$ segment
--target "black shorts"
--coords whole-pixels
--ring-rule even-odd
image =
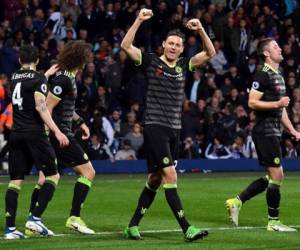
[[[258,157],[259,163],[261,166],[268,167],[280,167],[282,162],[282,155],[280,141],[280,137],[274,136],[270,136],[258,135],[252,134],[253,142],[254,142]]]
[[[76,166],[88,163],[89,161],[88,155],[86,154],[80,145],[77,141],[73,136],[68,136],[69,141],[69,145],[65,147],[60,147],[59,143],[55,137],[51,132],[50,134],[50,140],[54,148],[57,158],[58,162],[58,166],[62,168],[76,167]]]
[[[26,133],[12,132],[10,136],[9,143],[9,173],[11,180],[23,180],[25,175],[29,174],[34,164],[38,170],[43,172],[45,176],[49,176],[57,174],[57,169],[56,158],[54,150],[51,144],[47,135],[42,133]]]
[[[167,167],[174,165],[174,160],[176,160],[178,156],[179,143],[180,135],[180,130],[176,129],[173,129],[159,125],[145,125],[144,130],[144,143],[146,154],[147,163],[148,169],[148,173],[153,173],[157,171],[162,168]]]

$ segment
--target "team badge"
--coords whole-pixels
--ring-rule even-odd
[[[47,85],[46,84],[42,84],[41,87],[42,92],[45,93],[47,92]]]
[[[53,93],[56,95],[60,95],[62,92],[62,88],[59,86],[55,86],[53,89]]]
[[[178,66],[177,67],[176,65],[175,70],[177,73],[182,73],[182,67]]]
[[[87,154],[85,153],[84,153],[83,157],[86,161],[87,160],[89,159]]]
[[[274,163],[278,165],[279,163],[280,165],[280,158],[279,157],[275,157],[274,159]]]
[[[255,81],[252,83],[252,88],[256,90],[257,89],[258,89],[260,85],[259,86],[259,82]]]
[[[166,165],[170,163],[170,159],[168,157],[164,157],[163,159],[163,163]]]

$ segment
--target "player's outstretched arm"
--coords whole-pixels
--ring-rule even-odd
[[[34,95],[36,110],[39,112],[40,116],[49,129],[54,133],[61,146],[66,146],[69,144],[69,140],[68,139],[59,129],[53,120],[49,111],[46,104],[46,100],[45,96],[42,93],[36,92],[35,91]]]
[[[152,10],[148,9],[141,9],[135,21],[129,29],[124,38],[121,44],[121,47],[135,63],[139,63],[141,59],[141,50],[133,45],[133,42],[137,31],[141,24],[145,21],[149,19],[153,16],[153,14]]]
[[[192,19],[187,22],[186,27],[191,30],[197,31],[201,38],[203,43],[203,51],[202,51],[191,58],[191,67],[194,68],[202,65],[206,63],[209,59],[213,57],[216,53],[215,49],[210,39],[206,33],[199,19]]]

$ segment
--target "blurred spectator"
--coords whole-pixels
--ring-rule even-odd
[[[227,144],[231,144],[233,141],[235,137],[236,133],[236,118],[234,112],[233,114],[234,108],[230,103],[226,103],[226,104],[221,114],[220,123],[221,123],[224,130],[225,135],[224,138]]]
[[[137,121],[135,112],[132,111],[127,113],[125,122],[122,122],[121,125],[120,132],[122,136],[125,136],[125,134],[129,133],[132,129],[134,125]]]
[[[6,108],[4,112],[0,115],[0,132],[3,133],[4,137],[5,142],[6,141],[5,145],[1,148],[0,155],[0,160],[4,160],[2,159],[5,158],[9,150],[9,142],[8,144],[9,136],[11,131],[13,119],[12,118],[12,106],[10,102]]]
[[[215,71],[217,75],[222,75],[226,72],[227,60],[225,57],[223,50],[221,49],[221,45],[219,41],[217,40],[215,40],[213,44],[216,51],[216,55],[212,58],[209,61]]]
[[[96,34],[97,20],[97,18],[94,12],[93,13],[93,9],[92,5],[86,4],[83,9],[83,12],[78,16],[76,28],[77,32],[81,31],[79,30],[83,30],[87,31],[87,36],[89,40],[93,38]]]
[[[17,52],[14,47],[15,45],[15,43],[13,39],[8,39],[0,50],[0,73],[6,74],[9,78],[13,72],[17,70],[20,65],[19,65]]]
[[[232,157],[233,159],[246,158],[254,158],[253,156],[253,152],[255,152],[255,147],[253,141],[252,141],[248,139],[243,131],[241,131],[237,133],[237,134],[233,144],[230,146]]]
[[[53,12],[48,19],[46,23],[46,27],[50,29],[52,33],[54,39],[55,39],[59,40],[64,38],[63,29],[64,23],[64,19],[61,13],[57,11],[58,12]]]
[[[124,140],[122,144],[122,145],[121,149],[117,152],[115,156],[115,160],[137,160],[135,152],[131,147],[131,143],[130,140]]]
[[[105,75],[105,83],[109,93],[111,97],[110,102],[111,100],[110,106],[113,108],[120,107],[121,105],[121,92],[122,80],[123,72],[125,65],[125,61],[127,58],[127,56],[124,51],[122,51],[117,55],[115,59],[111,58],[108,68],[108,69]]]
[[[144,138],[142,132],[141,126],[139,123],[135,123],[132,128],[132,131],[128,133],[124,136],[124,140],[128,140],[131,142],[131,146],[133,150],[135,150],[137,156],[139,152],[139,151],[142,146],[144,142]]]
[[[98,87],[96,91],[90,99],[89,108],[90,106],[90,111],[92,111],[97,108],[102,108],[107,111],[109,110],[109,97],[106,90],[104,86],[98,86]]]
[[[201,136],[199,135],[197,135],[194,140],[190,137],[185,138],[185,139],[183,142],[182,158],[187,159],[198,159],[202,158],[202,144],[203,140],[201,140]]]
[[[61,12],[62,13],[63,13],[65,17],[71,18],[71,19],[73,23],[77,23],[78,16],[81,14],[81,9],[78,5],[77,2],[79,1],[75,0],[65,0],[67,1],[62,1]]]
[[[105,139],[106,140],[106,144],[110,147],[112,145],[114,137],[114,132],[112,127],[110,123],[106,117],[104,115],[104,110],[102,110],[96,109],[93,114],[93,116],[90,121],[91,125],[91,133],[97,134],[101,134]]]
[[[284,140],[284,157],[289,158],[297,158],[298,156],[296,148],[295,148],[291,139],[288,138]]]
[[[89,146],[88,149],[88,153],[90,160],[103,160],[110,159],[112,162],[114,159],[114,157],[109,148],[104,142],[104,140],[101,136],[96,134],[92,134],[91,137],[90,141],[91,141]]]
[[[213,139],[213,143],[209,143],[205,151],[205,157],[208,159],[228,159],[232,157],[232,155],[230,151],[227,146],[223,145],[221,141],[222,141],[221,138],[216,137]]]
[[[196,103],[197,103],[197,101],[199,97],[200,83],[201,79],[200,75],[201,77],[200,71],[196,70],[198,71],[193,72],[193,77],[190,93],[190,98],[189,98],[191,102]]]

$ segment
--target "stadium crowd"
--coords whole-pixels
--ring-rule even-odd
[[[38,69],[43,72],[56,62],[57,56],[67,42],[73,40],[83,40],[91,44],[93,54],[85,68],[76,75],[78,89],[77,112],[85,121],[92,132],[89,142],[82,142],[92,160],[97,159],[121,160],[128,159],[139,159],[144,158],[142,124],[145,92],[146,88],[144,76],[141,71],[136,70],[135,66],[120,47],[123,37],[142,7],[153,9],[154,15],[151,21],[143,23],[137,34],[135,44],[145,52],[162,53],[161,45],[165,35],[171,29],[181,29],[186,36],[185,56],[190,57],[201,49],[202,44],[198,36],[183,26],[192,17],[200,19],[216,50],[216,54],[206,66],[190,74],[187,80],[185,92],[186,96],[183,106],[181,158],[191,159],[200,158],[216,159],[237,158],[256,158],[256,153],[251,137],[251,131],[255,123],[255,113],[248,108],[248,89],[252,82],[252,78],[256,69],[261,66],[256,51],[258,41],[265,37],[275,37],[281,47],[284,59],[281,65],[281,71],[285,77],[287,92],[291,99],[291,103],[288,109],[289,116],[296,128],[300,130],[300,2],[291,0],[272,1],[268,0],[210,0],[156,0],[134,1],[109,0],[3,0],[0,4],[0,96],[1,102],[0,131],[7,137],[12,124],[10,98],[10,75],[20,67],[18,60],[18,49],[25,44],[35,45],[39,50],[40,59]],[[287,134],[283,134],[282,142],[283,156],[292,158],[300,156],[300,148]],[[4,157],[7,147],[0,155]]]

